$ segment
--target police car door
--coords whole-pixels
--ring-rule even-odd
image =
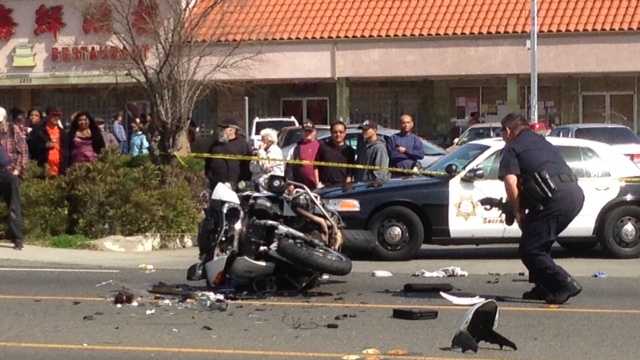
[[[593,234],[594,229],[598,215],[602,209],[606,204],[617,196],[620,190],[620,182],[612,177],[608,164],[593,149],[583,146],[557,146],[564,159],[578,178],[578,182],[585,195],[585,199],[583,207],[580,213],[560,235],[562,237],[585,237]],[[505,237],[513,238],[520,237],[521,232],[518,226],[514,225],[505,229]]]
[[[482,198],[489,197],[498,199],[505,198],[504,184],[498,178],[498,171],[502,153],[501,149],[494,148],[474,161],[458,175],[451,179],[449,186],[449,227],[452,238],[501,238],[504,233],[504,218],[498,209],[486,209],[478,203]],[[482,175],[478,176],[480,170]]]

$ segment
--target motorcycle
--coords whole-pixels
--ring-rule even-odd
[[[230,280],[233,288],[244,287],[258,292],[292,288],[300,291],[313,287],[322,274],[345,275],[350,273],[352,264],[350,259],[338,251],[342,243],[342,221],[337,212],[328,210],[321,201],[320,197],[303,184],[285,180],[282,176],[271,175],[266,180],[265,191],[236,193],[227,184],[219,183],[214,189],[198,232],[198,243],[200,250],[200,262],[193,265],[188,269],[187,280],[194,281],[205,279],[209,287],[215,288]]]

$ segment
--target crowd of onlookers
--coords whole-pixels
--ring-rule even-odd
[[[69,167],[79,163],[88,163],[96,161],[100,153],[105,149],[109,149],[134,156],[148,154],[150,145],[145,130],[151,118],[146,114],[133,119],[129,124],[125,123],[123,112],[116,114],[113,118],[111,131],[106,129],[106,121],[101,118],[95,118],[88,112],[74,112],[65,123],[64,114],[59,109],[51,107],[44,113],[37,109],[32,109],[27,112],[13,108],[9,113],[2,107],[0,111],[4,116],[1,123],[0,134],[0,143],[7,153],[12,162],[11,170],[19,177],[23,175],[29,160],[35,160],[46,176],[57,176],[63,174]]]
[[[290,154],[284,154],[277,144],[278,133],[273,129],[265,129],[260,132],[261,141],[258,149],[251,149],[236,123],[232,118],[219,125],[221,129],[219,136],[208,151],[213,154],[256,155],[259,159],[249,162],[236,160],[214,159],[207,159],[205,171],[212,189],[219,183],[229,183],[235,190],[241,182],[251,182],[256,189],[264,188],[264,181],[270,175],[279,175],[308,186],[311,190],[329,186],[342,186],[361,181],[380,184],[389,179],[391,175],[387,168],[413,169],[424,156],[422,140],[413,133],[414,121],[410,115],[405,114],[400,117],[401,130],[386,141],[378,133],[378,124],[372,120],[366,120],[359,127],[362,133],[357,150],[346,144],[347,125],[340,121],[333,122],[330,127],[330,138],[318,141],[316,127],[309,119],[302,124],[304,136],[295,146]],[[352,168],[337,166],[317,166],[310,164],[284,164],[283,160],[299,160],[364,165],[371,168]]]

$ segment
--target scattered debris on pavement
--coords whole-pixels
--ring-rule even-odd
[[[95,317],[92,315],[86,315],[84,316],[83,316],[82,320],[89,321],[95,320]]]
[[[135,297],[133,293],[126,289],[121,289],[123,290],[118,291],[114,298],[114,304],[121,304],[119,305],[128,304],[132,304],[134,300],[134,296]]]
[[[467,271],[462,270],[460,267],[454,266],[445,267],[433,272],[423,269],[418,271],[413,274],[413,276],[418,277],[440,278],[451,277],[466,277],[469,275]]]
[[[391,277],[394,275],[390,272],[385,270],[374,270],[371,274],[371,276],[376,277]]]
[[[409,351],[405,349],[392,349],[388,351],[387,350],[386,355],[393,356],[407,356],[409,355]]]
[[[96,284],[96,287],[101,287],[109,284],[113,284],[114,281],[112,280],[109,280],[102,282],[98,284]]]
[[[213,330],[213,328],[207,325],[203,325],[205,326],[202,326],[202,330],[211,331]]]
[[[454,296],[444,292],[439,292],[442,297],[455,305],[460,305],[464,306],[475,305],[483,302],[487,300],[483,298],[478,296],[472,297],[460,297]]]
[[[592,276],[595,278],[604,278],[608,277],[608,274],[606,272],[598,271],[599,272],[595,272]]]
[[[367,355],[381,355],[382,353],[381,351],[375,348],[367,348],[369,349],[364,349],[362,352],[362,354]]]
[[[145,315],[151,315],[156,313],[156,310],[154,309],[147,309],[145,313],[147,314]]]
[[[339,328],[339,325],[335,323],[328,323],[326,326],[326,328],[331,329],[335,329]]]
[[[430,320],[438,318],[438,311],[434,310],[425,310],[403,309],[397,308],[393,310],[392,317],[397,319],[410,320]]]
[[[473,308],[468,310],[463,319],[462,324],[452,340],[451,349],[460,349],[463,353],[470,349],[477,353],[478,349],[478,343],[484,341],[493,344],[499,345],[501,350],[505,346],[517,351],[517,346],[511,341],[506,338],[495,331],[498,324],[499,311],[497,303],[493,300],[487,300],[475,305]]]
[[[212,292],[197,292],[193,295],[203,309],[207,310],[211,310],[226,311],[228,307],[228,303],[223,295]]]
[[[149,264],[141,264],[137,267],[146,273],[152,273],[156,271],[153,265]]]
[[[451,291],[455,288],[451,284],[447,283],[431,283],[427,284],[421,283],[408,283],[404,285],[403,290],[406,292],[439,292],[441,291],[446,292]]]

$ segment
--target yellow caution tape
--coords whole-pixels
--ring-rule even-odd
[[[184,165],[183,157],[202,158],[245,161],[260,161],[281,162],[287,165],[309,165],[317,167],[328,167],[352,169],[362,170],[383,171],[413,175],[432,176],[447,176],[445,172],[436,171],[420,170],[396,168],[385,167],[381,167],[370,165],[354,164],[320,161],[298,160],[275,159],[269,158],[262,158],[257,156],[226,154],[217,153],[213,154],[207,153],[193,153],[185,156],[174,154],[180,163]]]

